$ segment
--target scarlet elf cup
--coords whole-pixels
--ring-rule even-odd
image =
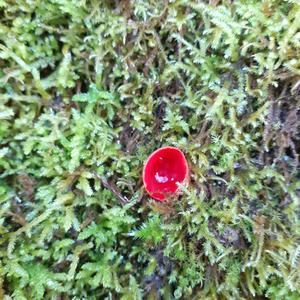
[[[164,147],[158,149],[151,154],[146,161],[144,166],[143,173],[143,180],[145,188],[151,197],[159,201],[164,201],[172,196],[180,194],[180,189],[177,184],[178,183],[182,184],[187,186],[189,181],[189,171],[187,162],[185,157],[182,151],[175,147]]]

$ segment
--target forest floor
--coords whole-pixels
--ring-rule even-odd
[[[122,1],[70,0],[16,1],[0,0],[0,299],[119,299],[123,300],[156,299],[268,299],[300,300],[300,174],[299,169],[300,135],[300,5],[297,0],[232,1],[226,0],[197,1],[193,0]],[[144,190],[142,179],[143,163],[155,149],[168,145],[180,148],[187,158],[190,170],[190,184],[177,199],[161,203],[151,199]]]

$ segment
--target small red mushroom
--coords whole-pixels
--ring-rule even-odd
[[[151,197],[159,201],[165,201],[169,197],[180,194],[180,189],[177,185],[177,183],[187,185],[189,180],[189,171],[187,162],[185,157],[183,153],[178,148],[172,147],[164,147],[158,149],[151,154],[146,161],[144,166],[143,173],[143,180],[145,188]]]

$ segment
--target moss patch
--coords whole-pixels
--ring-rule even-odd
[[[300,93],[300,6],[297,1],[268,0],[264,1],[197,1],[181,0],[167,1],[19,0],[15,5],[10,1],[0,0],[1,21],[0,28],[0,298],[9,299],[241,299],[299,299],[300,235],[299,115]],[[191,185],[179,199],[170,204],[157,203],[147,196],[142,186],[141,177],[143,162],[152,151],[167,144],[184,150],[191,169]]]

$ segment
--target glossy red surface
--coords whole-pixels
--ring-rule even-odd
[[[165,147],[156,150],[150,155],[145,164],[143,172],[143,179],[144,185],[147,191],[151,197],[157,200],[162,201],[171,196],[178,193],[179,189],[176,183],[177,182],[184,184],[187,184],[188,180],[188,165],[183,153],[178,149],[174,147]]]

